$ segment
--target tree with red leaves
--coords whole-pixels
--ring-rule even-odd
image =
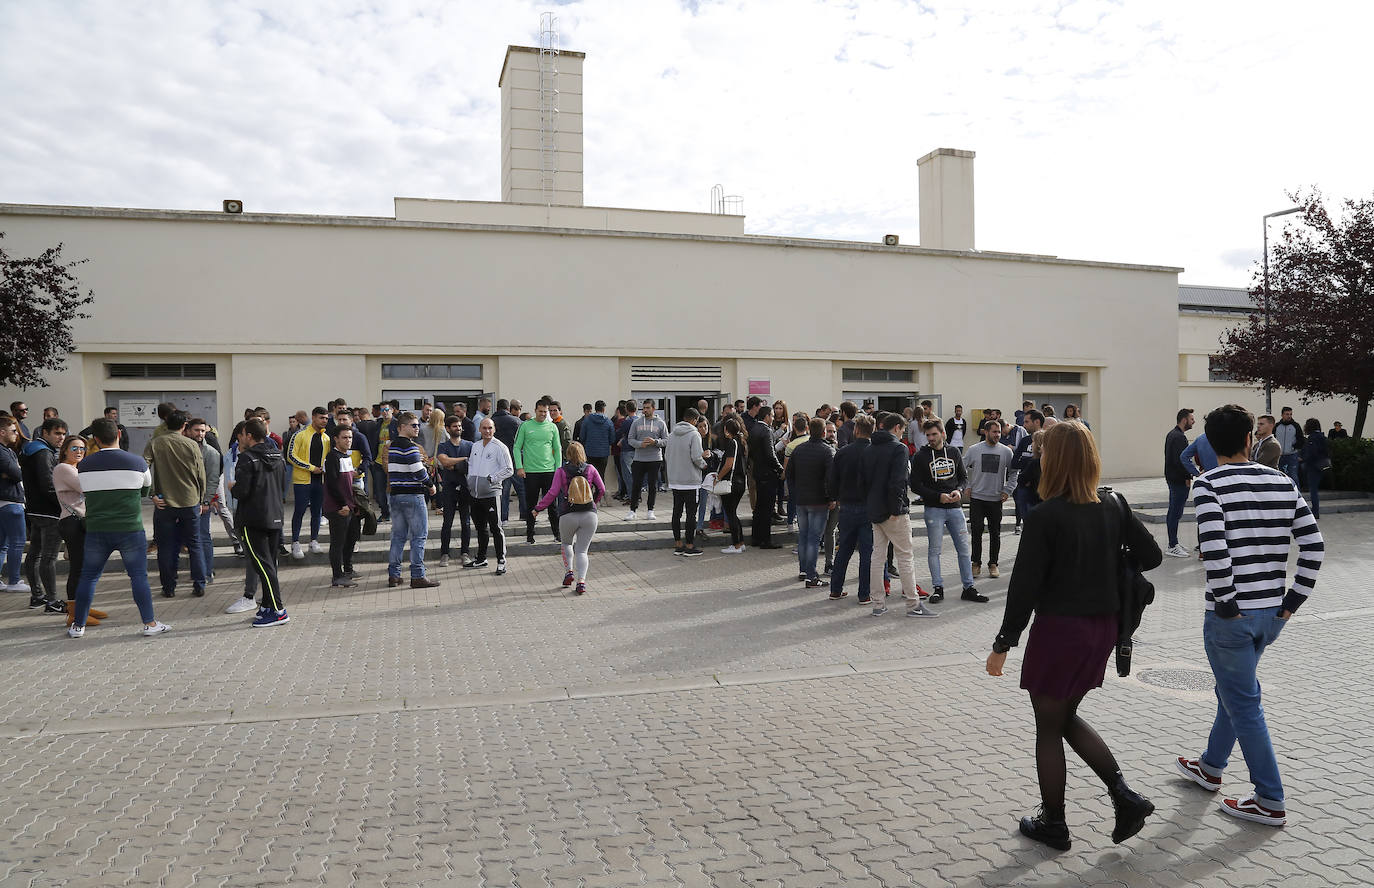
[[[1270,254],[1268,311],[1266,316],[1263,265],[1257,267],[1250,292],[1257,308],[1246,321],[1222,335],[1219,367],[1241,382],[1285,388],[1298,392],[1303,404],[1319,398],[1339,397],[1357,404],[1353,435],[1361,437],[1370,401],[1374,396],[1374,199],[1344,200],[1342,218],[1333,221],[1318,190],[1289,195],[1302,209],[1302,226],[1287,226]]]
[[[94,300],[91,290],[83,296],[72,269],[86,261],[62,262],[62,243],[30,258],[12,257],[0,246],[0,345],[0,385],[28,389],[46,387],[46,371],[62,370],[67,355],[75,350],[71,327],[73,320],[89,316],[80,310]]]

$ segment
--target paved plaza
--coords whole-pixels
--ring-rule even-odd
[[[1129,780],[1159,807],[1139,837],[1113,846],[1106,792],[1071,752],[1067,807],[1074,849],[1058,854],[1019,836],[1015,821],[1037,806],[1030,705],[1018,685],[1017,648],[1004,678],[987,677],[982,665],[999,622],[1019,538],[1003,532],[1002,579],[979,581],[993,603],[943,602],[938,621],[906,618],[898,607],[877,620],[851,596],[837,603],[801,586],[789,547],[725,557],[715,533],[701,559],[674,558],[668,548],[594,551],[587,597],[569,596],[558,559],[513,533],[509,576],[432,566],[435,590],[386,589],[384,566],[367,560],[359,588],[332,591],[324,555],[282,567],[290,625],[257,632],[223,608],[241,592],[242,570],[225,557],[206,598],[153,599],[172,632],[145,640],[116,558],[96,597],[111,619],[70,641],[59,619],[26,610],[27,596],[0,597],[0,653],[10,678],[0,689],[0,886],[602,886],[1077,885],[1364,886],[1373,884],[1374,721],[1362,643],[1373,629],[1374,514],[1334,512],[1321,521],[1329,553],[1314,595],[1261,664],[1268,713],[1289,795],[1289,825],[1280,831],[1231,819],[1216,809],[1216,798],[1174,774],[1172,756],[1199,753],[1215,706],[1201,642],[1202,566],[1195,559],[1169,559],[1150,575],[1160,593],[1138,636],[1135,674],[1088,695],[1083,713],[1114,749]],[[1224,789],[1244,796],[1250,789],[1238,750]],[[928,582],[923,534],[917,535],[917,579]],[[952,548],[946,541],[944,573],[958,587]],[[1160,498],[1142,481],[1132,499]]]

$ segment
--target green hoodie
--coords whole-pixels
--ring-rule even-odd
[[[542,422],[531,419],[520,424],[515,440],[513,451],[514,466],[518,470],[522,469],[527,472],[550,473],[555,472],[561,464],[561,443],[559,431],[555,423],[547,419]]]

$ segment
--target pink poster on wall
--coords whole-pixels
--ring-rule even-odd
[[[748,394],[766,396],[771,395],[771,379],[767,378],[748,378]]]

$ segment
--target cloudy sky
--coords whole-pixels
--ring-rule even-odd
[[[1289,206],[1285,191],[1316,185],[1333,197],[1374,195],[1367,59],[1374,4],[1349,0],[1276,3],[1265,0],[963,0],[590,0],[562,3],[509,0],[280,0],[0,1],[0,90],[7,114],[0,130],[0,202],[212,209],[225,197],[241,197],[250,211],[391,215],[393,196],[500,200],[499,72],[506,44],[536,44],[540,11],[557,11],[564,48],[585,51],[586,204],[706,211],[713,183],[744,197],[748,232],[875,241],[889,231],[917,243],[916,158],[937,146],[976,150],[978,247],[1186,267],[1183,282],[1243,287],[1260,252],[1262,215]]]

